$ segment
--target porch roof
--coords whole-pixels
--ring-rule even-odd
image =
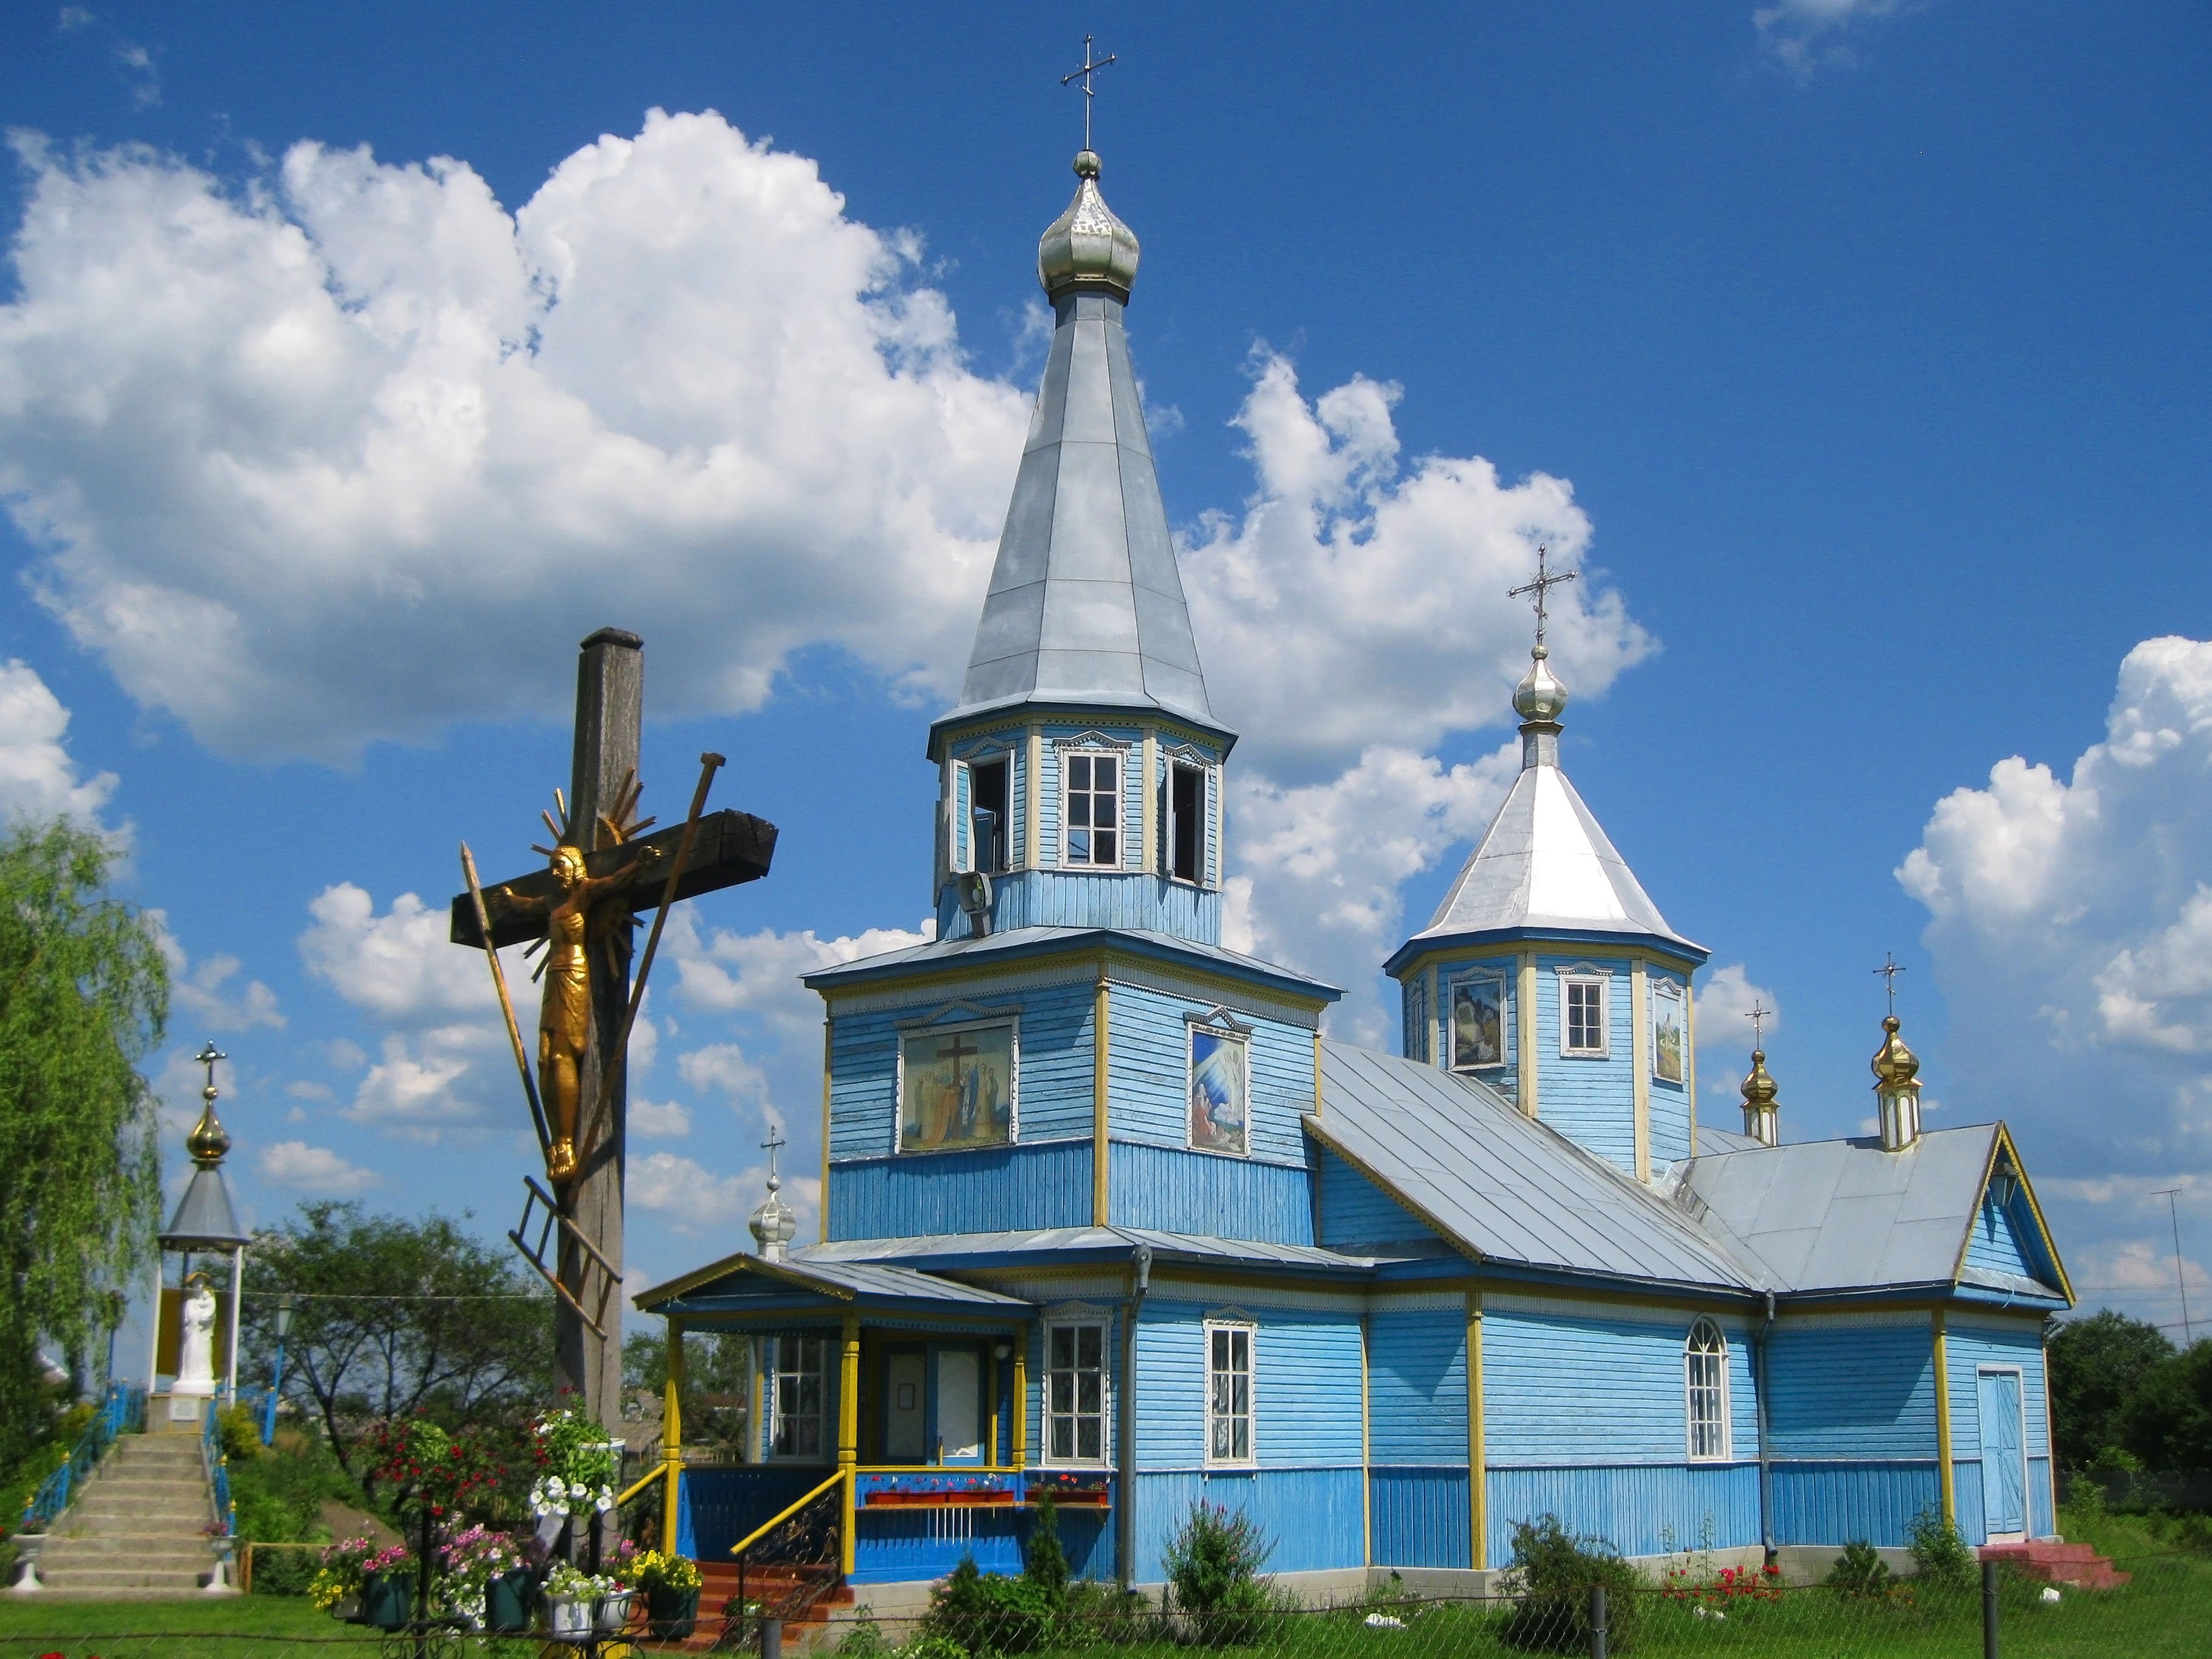
[[[771,1261],[739,1253],[639,1293],[633,1301],[640,1310],[675,1317],[732,1313],[856,1312],[957,1314],[988,1319],[1026,1317],[1031,1304],[1014,1297],[907,1267],[860,1261]]]
[[[1273,1268],[1365,1275],[1399,1259],[1425,1254],[1418,1244],[1378,1255],[1350,1253],[1312,1246],[1186,1234],[1115,1225],[1073,1227],[842,1241],[805,1247],[795,1255],[810,1265],[884,1261],[889,1258],[923,1261],[953,1272],[1005,1267],[1086,1255],[1125,1264],[1140,1246],[1150,1249],[1155,1264],[1249,1265]]]

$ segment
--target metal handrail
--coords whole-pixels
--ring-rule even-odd
[[[643,1476],[617,1496],[614,1501],[617,1509],[626,1504],[652,1485],[665,1481],[666,1471],[664,1463],[655,1463]]]
[[[740,1555],[773,1529],[787,1522],[830,1489],[847,1480],[851,1472],[841,1469],[730,1548],[730,1554]]]
[[[221,1411],[215,1398],[208,1399],[201,1439],[204,1468],[210,1485],[215,1521],[221,1526],[220,1536],[228,1538],[234,1535],[234,1511],[230,1492],[227,1455],[222,1451],[220,1425]]]
[[[63,1464],[41,1483],[26,1504],[17,1531],[29,1533],[41,1529],[68,1508],[76,1488],[97,1466],[118,1436],[142,1426],[145,1397],[143,1389],[111,1382],[100,1412],[88,1425]]]

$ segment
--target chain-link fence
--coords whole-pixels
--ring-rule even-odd
[[[1975,1656],[1990,1632],[2007,1659],[2087,1659],[2087,1656],[2202,1656],[2212,1650],[2212,1559],[2178,1553],[2117,1560],[2131,1582],[2100,1591],[2051,1586],[2004,1567],[1986,1584],[1899,1580],[1856,1595],[1826,1587],[1784,1588],[1756,1577],[1698,1586],[1469,1599],[1414,1596],[1385,1585],[1345,1606],[1303,1608],[1262,1586],[1246,1585],[1206,1609],[1169,1612],[1087,1586],[1058,1597],[1024,1593],[1001,1604],[884,1617],[865,1605],[830,1607],[823,1618],[770,1632],[789,1659],[820,1655],[848,1659],[1176,1659],[1264,1655],[1267,1659],[1443,1659],[1479,1655],[1766,1656],[1784,1659],[1852,1659],[1853,1655]],[[688,1644],[653,1642],[641,1623],[583,1639],[490,1636],[445,1627],[386,1632],[308,1620],[297,1601],[258,1597],[210,1604],[15,1603],[0,1608],[0,1659],[525,1659],[562,1649],[618,1659],[629,1653],[710,1649],[726,1629],[720,1608],[706,1608]]]

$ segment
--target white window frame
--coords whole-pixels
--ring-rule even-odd
[[[1185,1070],[1183,1108],[1186,1148],[1208,1156],[1249,1158],[1252,1153],[1253,1129],[1253,1092],[1252,1065],[1254,1026],[1239,1019],[1225,1007],[1217,1007],[1203,1014],[1185,1014],[1186,1039],[1184,1048]],[[1236,1152],[1195,1146],[1190,1129],[1190,1095],[1195,1071],[1194,1051],[1195,1036],[1201,1032],[1215,1038],[1240,1043],[1244,1050],[1243,1079],[1243,1145]]]
[[[1558,986],[1558,1049],[1561,1058],[1605,1059],[1610,1058],[1611,996],[1611,975],[1605,969],[1588,965],[1556,969]],[[1598,1043],[1594,1047],[1576,1047],[1570,1043],[1570,1009],[1573,987],[1593,987],[1597,994]]]
[[[1683,1346],[1686,1451],[1692,1462],[1733,1462],[1729,1342],[1725,1332],[1711,1317],[1701,1316],[1692,1323]],[[1700,1417],[1700,1400],[1711,1402],[1717,1416],[1711,1419]],[[1711,1370],[1711,1376],[1700,1377],[1701,1368]],[[1700,1346],[1703,1338],[1710,1338],[1711,1346]]]
[[[1017,1012],[975,1009],[976,1018],[937,1024],[945,1013],[957,1008],[974,1008],[974,1005],[954,1004],[918,1019],[899,1023],[894,1029],[896,1039],[894,1097],[892,1102],[892,1151],[895,1155],[931,1155],[945,1149],[908,1148],[903,1145],[905,1047],[908,1038],[923,1036],[945,1036],[1000,1026],[1009,1027],[1009,1128],[1006,1146],[1017,1146],[1020,1139],[1022,1053],[1020,1020]],[[994,1148],[960,1148],[954,1151],[998,1150]]]
[[[769,1345],[765,1461],[817,1464],[830,1461],[833,1451],[828,1437],[830,1413],[828,1353],[830,1339],[827,1335],[796,1334],[775,1336]],[[797,1387],[802,1387],[809,1370],[803,1360],[810,1347],[815,1358],[817,1412],[807,1413],[784,1410],[783,1382],[789,1376]],[[784,1424],[802,1422],[811,1416],[814,1419],[816,1449],[811,1452],[780,1449]],[[796,1346],[801,1363],[787,1365],[787,1355]]]
[[[1096,1468],[1109,1466],[1112,1459],[1113,1388],[1110,1316],[1104,1310],[1079,1305],[1048,1313],[1042,1324],[1042,1340],[1040,1352],[1040,1464],[1048,1468]],[[1054,1365],[1053,1344],[1055,1332],[1072,1332],[1078,1346],[1072,1381],[1079,1390],[1080,1332],[1095,1329],[1099,1336],[1098,1397],[1099,1454],[1094,1457],[1055,1454],[1052,1431],[1055,1417],[1069,1420],[1072,1444],[1079,1445],[1079,1421],[1095,1413],[1073,1409],[1064,1413],[1054,1410],[1053,1400]]]
[[[1158,798],[1159,871],[1164,878],[1204,890],[1218,885],[1209,847],[1217,799],[1216,762],[1204,752],[1186,744],[1163,749],[1161,769],[1155,784]],[[1199,799],[1195,876],[1185,878],[1173,873],[1173,841],[1176,819],[1173,809],[1174,772],[1179,765],[1199,774]]]
[[[1208,1318],[1202,1322],[1203,1358],[1206,1378],[1204,1466],[1208,1468],[1257,1468],[1256,1355],[1256,1322],[1243,1318]],[[1214,1364],[1215,1338],[1218,1333],[1230,1339],[1230,1356],[1233,1363],[1237,1339],[1243,1338],[1244,1395],[1243,1413],[1216,1411],[1216,1376],[1236,1376],[1233,1364],[1228,1371],[1218,1373]],[[1244,1456],[1216,1456],[1214,1450],[1217,1422],[1234,1422],[1240,1414],[1243,1421],[1246,1451]]]
[[[1094,732],[1055,742],[1056,759],[1054,786],[1058,796],[1059,836],[1059,868],[1078,871],[1120,871],[1128,867],[1130,853],[1128,799],[1128,770],[1132,758],[1132,745]],[[1116,783],[1113,794],[1116,820],[1112,832],[1118,837],[1113,862],[1073,859],[1070,850],[1070,762],[1077,758],[1112,760],[1116,765]],[[1099,793],[1094,788],[1085,793],[1094,796]]]
[[[1012,745],[994,741],[983,744],[972,752],[954,761],[949,801],[952,841],[951,864],[955,872],[964,874],[979,869],[974,829],[974,769],[1002,763],[1006,769],[1006,806],[998,829],[1003,856],[1000,869],[988,873],[1009,873],[1018,867],[1015,860],[1012,806],[1015,792],[1016,753]],[[960,810],[964,799],[966,811]]]

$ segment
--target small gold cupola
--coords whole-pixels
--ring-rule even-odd
[[[1743,1104],[1745,1133],[1765,1146],[1775,1146],[1778,1139],[1778,1088],[1766,1068],[1764,1050],[1753,1049],[1752,1056],[1752,1068],[1741,1085]]]
[[[227,1059],[210,1040],[195,1060],[207,1067],[207,1081],[202,1091],[204,1107],[200,1118],[187,1137],[186,1148],[195,1164],[203,1170],[218,1167],[232,1146],[231,1138],[216,1115],[215,1103],[220,1093],[214,1082],[215,1062]]]
[[[1899,1036],[1900,1023],[1895,1013],[1896,975],[1907,970],[1887,954],[1883,966],[1873,970],[1886,980],[1890,1008],[1882,1023],[1885,1040],[1870,1062],[1877,1097],[1879,1125],[1883,1148],[1892,1152],[1905,1150],[1917,1141],[1920,1130],[1918,1059]]]

